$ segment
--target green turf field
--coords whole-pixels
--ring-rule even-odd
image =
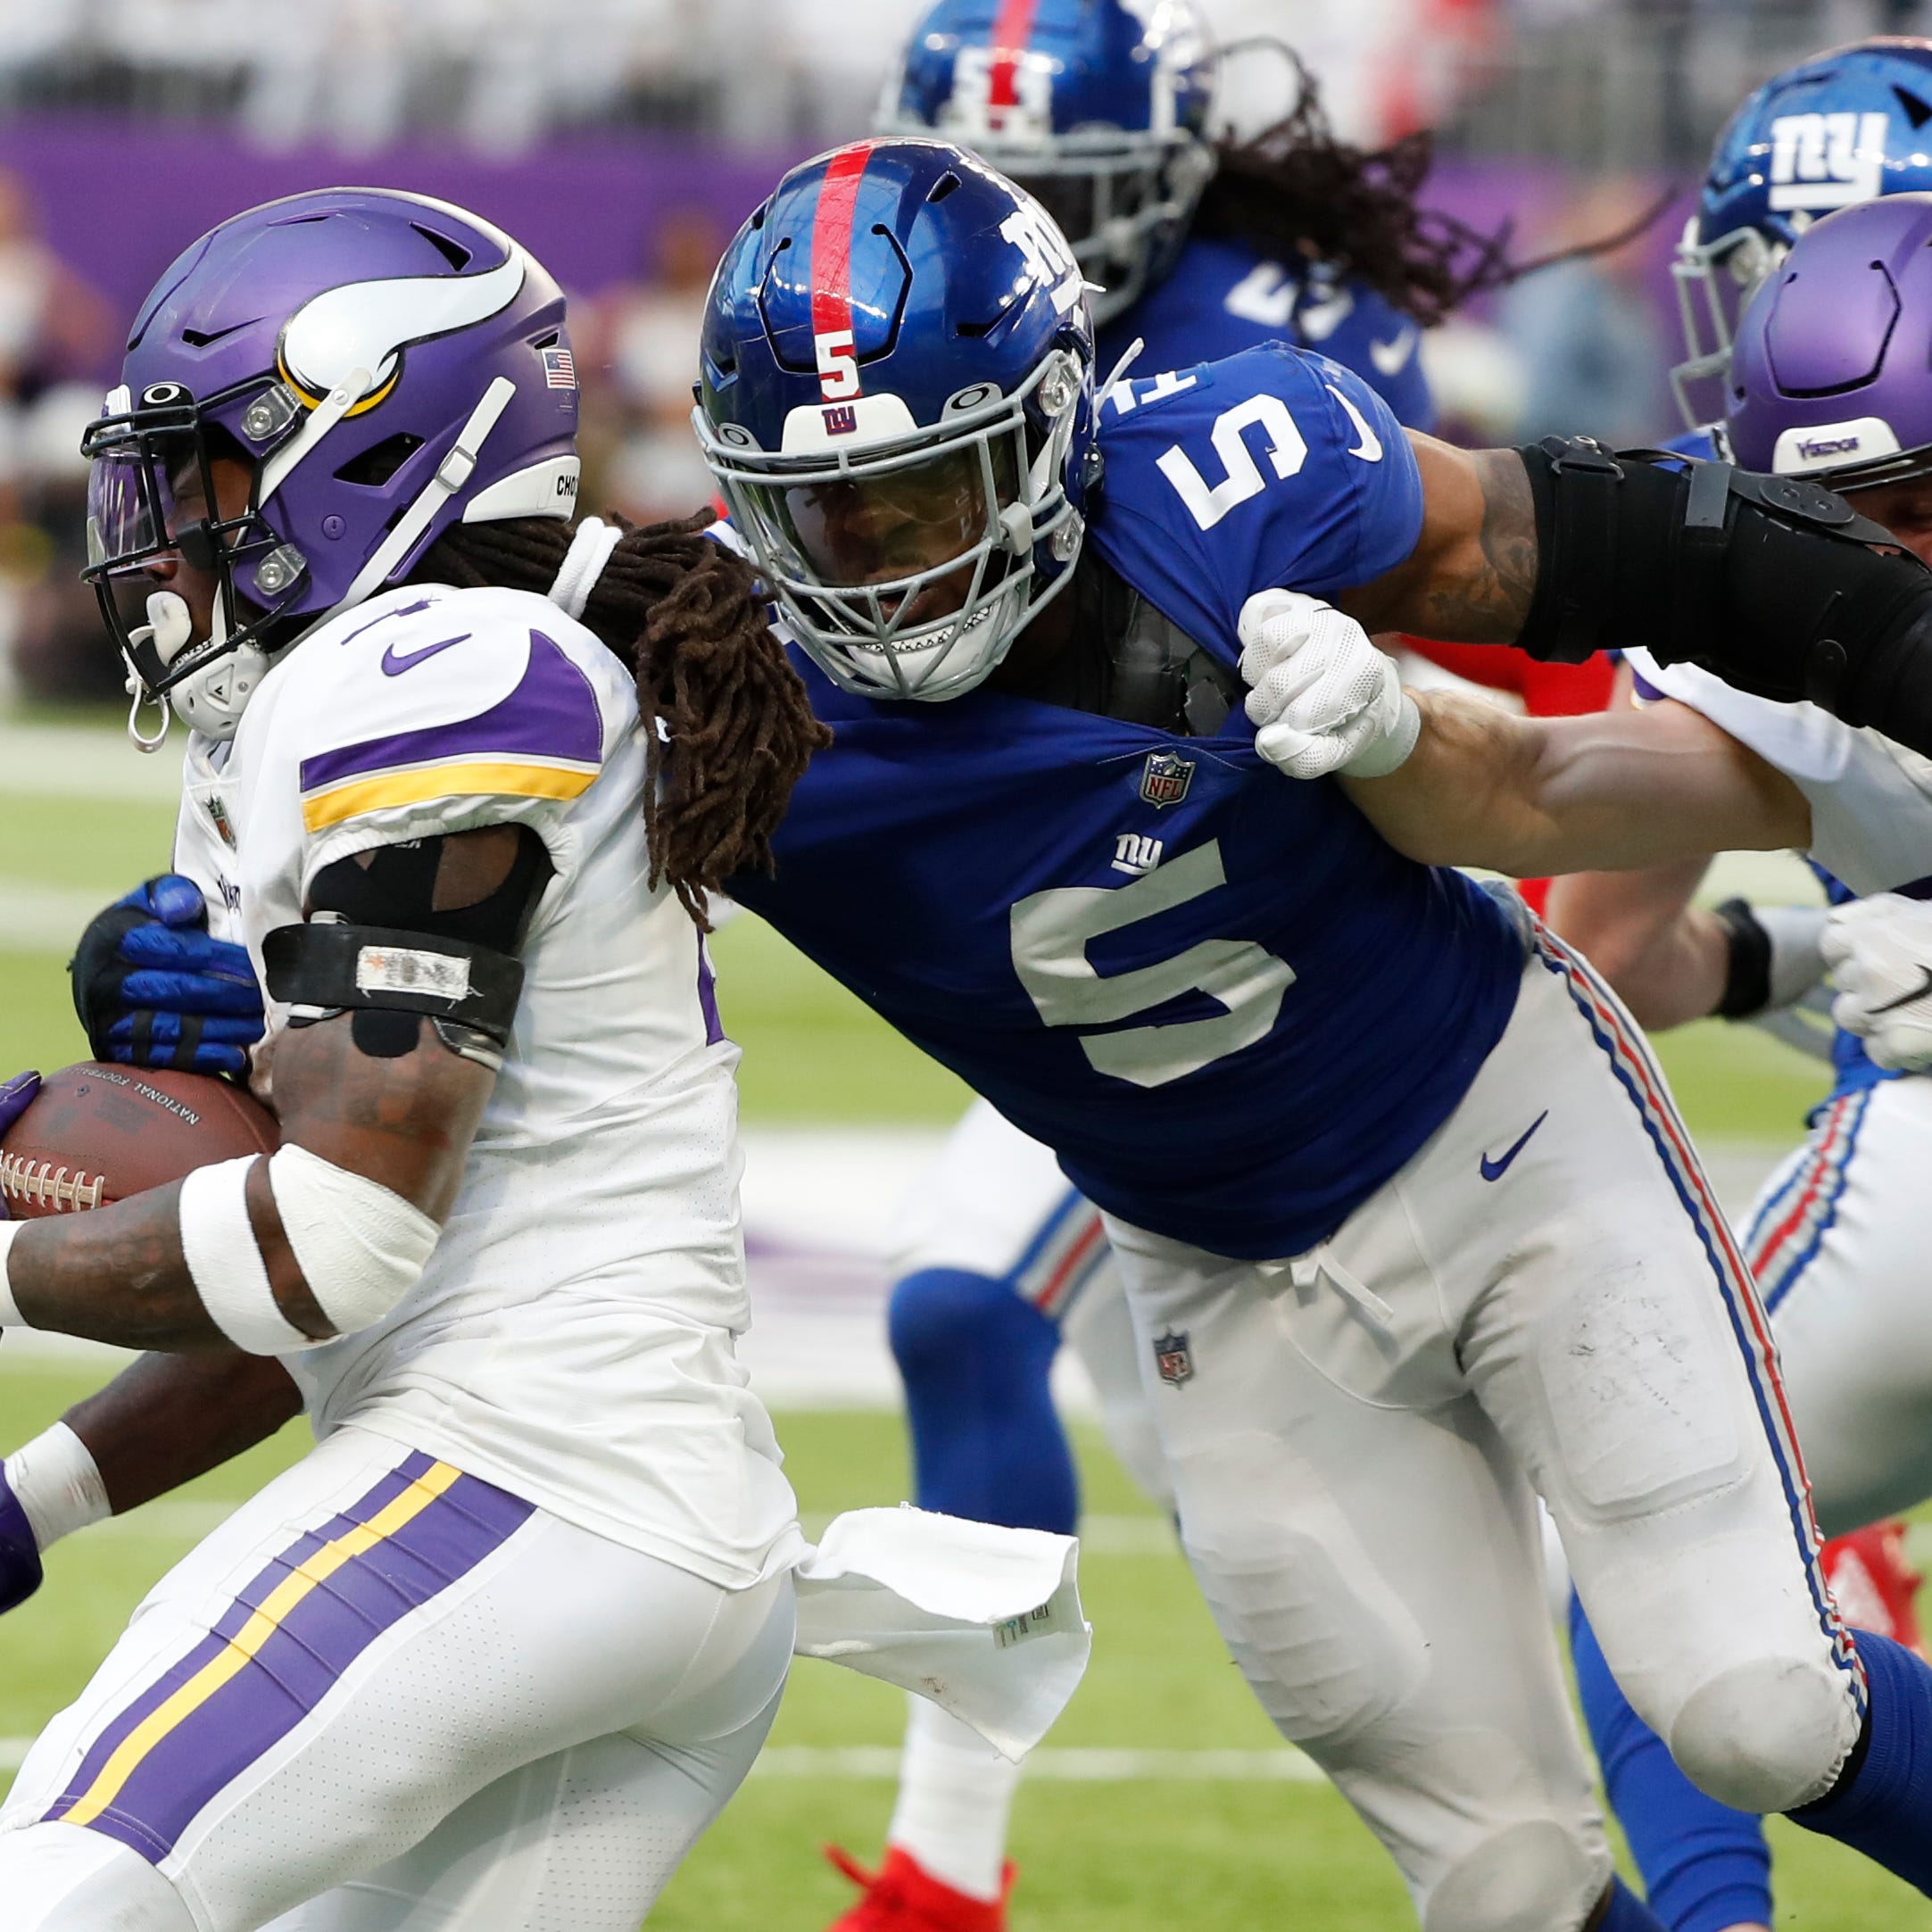
[[[1363,1828],[1332,1791],[1317,1783],[1138,1779],[1123,1782],[1033,1781],[1021,1792],[1012,1848],[1024,1875],[1012,1911],[1014,1932],[1252,1932],[1277,1926],[1321,1932],[1397,1932],[1414,1924],[1399,1886]],[[679,1876],[652,1921],[665,1932],[823,1932],[850,1891],[817,1855],[827,1839],[872,1858],[891,1808],[891,1784],[799,1759],[800,1751],[891,1746],[903,1709],[897,1694],[828,1664],[800,1665],[773,1738],[775,1773],[756,1775]],[[1173,1544],[1089,1430],[1080,1436],[1088,1507],[1102,1532],[1082,1561],[1083,1590],[1097,1635],[1090,1675],[1049,1743],[1057,1749],[1274,1752],[1277,1741],[1225,1658]],[[22,1738],[78,1689],[141,1593],[214,1514],[301,1450],[299,1425],[245,1461],[199,1483],[145,1527],[140,1514],[82,1535],[52,1552],[46,1590],[0,1625],[0,1736]],[[1783,1924],[1817,1932],[1932,1932],[1932,1908],[1841,1849],[1778,1825]],[[892,1417],[848,1412],[781,1416],[791,1472],[808,1517],[900,1498],[906,1486],[901,1439]],[[0,1436],[10,1442],[41,1426],[91,1382],[69,1366],[0,1364]]]

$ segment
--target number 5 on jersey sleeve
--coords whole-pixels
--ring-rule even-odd
[[[1220,1016],[1082,1035],[1081,1047],[1096,1071],[1149,1089],[1178,1080],[1262,1040],[1274,1027],[1285,991],[1297,977],[1290,966],[1253,941],[1217,939],[1200,941],[1167,960],[1102,977],[1085,956],[1088,942],[1183,905],[1227,883],[1218,840],[1212,842],[1120,888],[1054,888],[1032,895],[1011,908],[1010,926],[1014,969],[1046,1025],[1099,1028],[1149,1010],[1190,991],[1203,992],[1227,1009]]]

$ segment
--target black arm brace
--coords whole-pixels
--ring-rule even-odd
[[[1870,726],[1918,751],[1932,756],[1932,573],[1840,496],[1804,478],[1764,476],[1658,452],[1611,452],[1589,439],[1549,439],[1522,450],[1534,501],[1538,546],[1538,584],[1519,643],[1534,658],[1577,663],[1595,651],[1645,647],[1663,665],[1692,661],[1740,689],[1787,702],[1807,699],[1852,725]]]

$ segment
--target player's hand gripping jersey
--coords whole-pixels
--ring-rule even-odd
[[[305,894],[323,866],[368,849],[490,825],[526,824],[541,836],[554,870],[521,951],[527,977],[505,1058],[466,1163],[460,1193],[419,1286],[378,1325],[287,1361],[321,1436],[345,1422],[403,1439],[583,1526],[736,1588],[793,1557],[792,1501],[764,1415],[731,1357],[731,1338],[747,1321],[737,1203],[733,1048],[718,1031],[699,936],[667,887],[647,888],[642,742],[634,685],[612,652],[549,601],[513,590],[405,588],[389,591],[318,631],[262,684],[229,747],[191,740],[175,859],[207,896],[214,934],[247,944],[260,974],[264,935],[302,919]],[[269,1060],[292,1009],[269,1002]]]
[[[1213,735],[1195,736],[982,689],[942,705],[881,703],[841,692],[808,664],[815,705],[837,734],[795,792],[773,878],[741,878],[734,891],[1033,1136],[1057,1148],[1068,1177],[1099,1205],[1168,1236],[1248,1258],[1291,1256],[1313,1247],[1408,1158],[1454,1107],[1508,1020],[1521,972],[1522,944],[1507,912],[1462,876],[1397,856],[1330,782],[1291,785],[1259,759],[1238,708]],[[1117,386],[1101,404],[1105,499],[1087,538],[1097,556],[1234,686],[1239,610],[1252,593],[1275,585],[1328,595],[1385,572],[1410,553],[1420,528],[1421,487],[1412,452],[1387,408],[1359,378],[1321,357],[1279,346]]]

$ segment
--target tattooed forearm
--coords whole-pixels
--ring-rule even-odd
[[[1522,459],[1510,450],[1474,452],[1471,458],[1480,495],[1480,520],[1474,543],[1459,545],[1454,567],[1429,585],[1424,593],[1427,621],[1419,627],[1424,634],[1455,642],[1513,642],[1527,618],[1537,583],[1538,547],[1533,501]]]
[[[1372,632],[1402,631],[1453,642],[1503,643],[1515,640],[1528,615],[1537,582],[1538,550],[1533,499],[1522,458],[1510,450],[1464,452],[1423,436],[1411,437],[1423,486],[1423,524],[1415,548],[1406,561],[1378,580],[1339,597],[1337,603]]]

